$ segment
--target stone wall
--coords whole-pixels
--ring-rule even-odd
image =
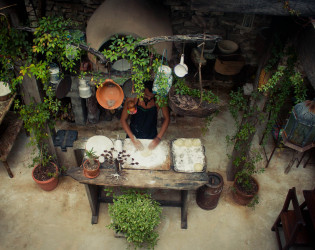
[[[206,33],[220,35],[225,39],[233,40],[238,44],[246,60],[246,64],[256,65],[258,60],[256,51],[257,47],[256,45],[257,37],[263,39],[260,35],[260,30],[265,27],[269,26],[272,17],[259,15],[247,15],[236,13],[212,12],[207,11],[193,10],[190,0],[160,0],[161,4],[164,4],[169,10],[172,22],[173,34],[194,34],[206,32]],[[42,13],[47,16],[56,15],[60,15],[73,20],[79,22],[81,30],[85,31],[88,20],[103,1],[104,0],[54,0],[56,1],[49,0],[45,1],[33,0],[34,7],[28,0],[24,2],[26,3],[28,13],[33,26],[36,26],[36,17],[34,12],[34,8],[38,17]],[[182,44],[174,44],[179,54],[182,50]],[[39,5],[41,2],[45,2],[44,6]]]

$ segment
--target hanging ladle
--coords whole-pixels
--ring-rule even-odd
[[[174,69],[174,73],[179,77],[184,77],[187,73],[188,75],[188,67],[184,62],[184,54],[181,55],[180,63],[175,66]]]

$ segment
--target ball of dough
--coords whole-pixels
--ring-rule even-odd
[[[197,172],[201,172],[203,169],[203,165],[200,163],[195,163],[194,166],[194,170]]]
[[[201,142],[200,139],[193,139],[192,141],[192,145],[195,146],[201,146]]]
[[[191,147],[192,143],[192,140],[190,139],[186,139],[185,142],[185,146],[187,147]]]
[[[175,140],[174,144],[179,147],[180,147],[184,146],[184,142],[183,139],[179,139]]]

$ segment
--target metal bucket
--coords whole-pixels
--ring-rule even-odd
[[[205,210],[210,210],[216,208],[217,205],[222,191],[223,190],[223,186],[224,184],[222,176],[220,174],[213,172],[208,172],[209,182],[209,183],[201,187],[197,190],[196,201],[199,207]]]

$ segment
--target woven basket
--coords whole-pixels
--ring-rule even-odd
[[[204,101],[202,102],[200,106],[199,107],[200,99],[198,98],[194,98],[190,96],[186,95],[176,95],[175,91],[173,86],[170,90],[169,95],[169,106],[173,112],[179,115],[185,116],[200,117],[206,117],[218,110],[218,105],[216,104],[209,104],[208,102]]]

